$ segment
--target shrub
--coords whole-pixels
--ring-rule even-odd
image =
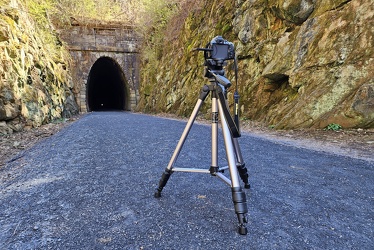
[[[342,126],[338,124],[332,123],[328,125],[325,129],[326,130],[338,131],[338,130],[342,129]]]

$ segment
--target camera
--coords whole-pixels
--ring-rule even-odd
[[[235,52],[234,45],[233,43],[226,40],[221,36],[215,36],[206,46],[206,48],[197,48],[196,50],[200,51],[204,51],[205,65],[212,69],[216,69],[216,67],[220,67],[225,66],[225,61],[228,60],[235,59]]]
[[[205,59],[207,60],[211,59],[218,62],[222,61],[222,62],[227,60],[234,59],[235,57],[234,45],[233,43],[226,40],[221,36],[216,36],[216,37],[212,39],[210,43],[207,45],[207,49],[208,49],[205,54]]]

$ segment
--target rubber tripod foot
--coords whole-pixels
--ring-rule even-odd
[[[241,235],[247,235],[248,232],[247,227],[246,227],[243,225],[239,225],[238,228],[238,233]]]
[[[157,190],[156,191],[154,194],[155,199],[156,198],[160,198],[161,196],[161,192]]]

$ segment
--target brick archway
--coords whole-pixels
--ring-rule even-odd
[[[92,66],[88,77],[86,90],[87,106],[88,111],[122,110],[129,110],[130,108],[128,104],[129,102],[128,84],[125,75],[121,68],[115,60],[109,57],[100,57]]]

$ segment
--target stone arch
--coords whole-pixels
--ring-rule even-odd
[[[123,71],[119,64],[111,57],[103,56],[96,60],[90,70],[88,77],[86,89],[86,102],[88,111],[124,110],[130,110],[130,98],[127,81]]]

